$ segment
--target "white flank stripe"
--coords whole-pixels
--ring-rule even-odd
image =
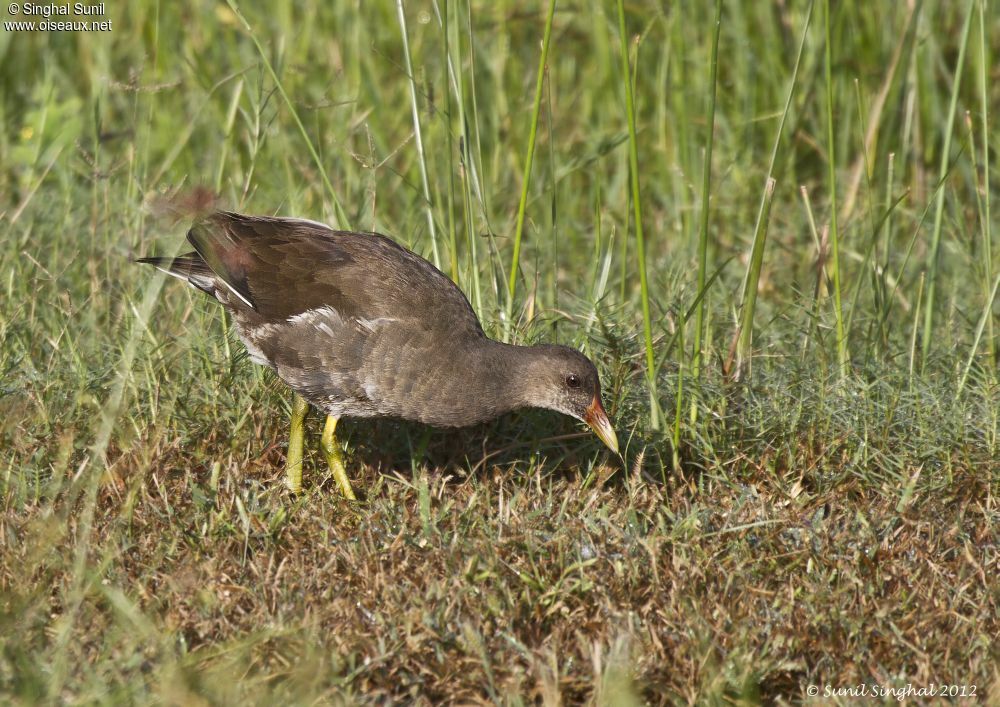
[[[227,283],[224,279],[220,278],[223,283],[230,292],[235,295],[250,308],[256,310],[256,307],[245,297],[234,288]]]

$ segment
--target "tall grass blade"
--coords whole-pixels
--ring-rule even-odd
[[[448,238],[450,251],[449,256],[451,276],[453,281],[459,282],[457,234],[454,212],[455,192],[456,191],[454,158],[455,152],[452,124],[452,91],[445,91],[445,114],[448,156],[448,177],[447,210]],[[446,74],[450,71],[451,63],[450,36],[449,27],[449,5],[448,0],[443,0],[443,13],[439,11],[439,18],[443,36],[443,48],[445,60]]]
[[[482,218],[491,239],[494,239],[494,232],[490,219],[490,211],[486,186],[483,180],[481,135],[477,95],[477,86],[480,82],[477,77],[476,42],[473,29],[472,0],[468,0],[466,8],[467,36],[469,51],[469,68],[471,79],[469,92],[471,107],[471,123],[473,130],[469,131],[466,123],[467,134],[466,141],[467,149],[470,153],[469,160]],[[489,261],[493,262],[492,253]]]
[[[397,15],[400,26],[406,72],[409,79],[409,85],[414,133],[414,137],[417,151],[423,190],[424,206],[431,243],[432,254],[434,265],[439,268],[441,263],[430,192],[424,147],[423,143],[416,86],[411,59],[406,21],[402,0],[396,0]]]
[[[995,280],[989,295],[986,300],[983,311],[977,326],[973,343],[965,366],[957,387],[955,395],[956,399],[960,397],[965,385],[981,341],[986,324],[991,318],[993,303],[996,298],[998,287],[1000,287],[1000,275]]]
[[[753,319],[758,289],[758,285],[763,259],[764,245],[766,240],[775,185],[775,179],[768,176],[754,239],[744,287],[741,318],[736,351],[736,364],[734,378],[738,380],[749,368],[753,331]]]
[[[509,340],[512,327],[512,321],[517,278],[520,274],[519,263],[525,215],[541,105],[556,0],[550,0],[544,32],[541,55],[539,60],[527,150],[524,161],[521,193],[518,207],[511,264],[508,283],[506,315],[504,325],[505,340]]]
[[[432,0],[432,5],[439,24],[444,32],[446,50],[445,54],[447,74],[453,92],[458,102],[458,112],[457,116],[462,132],[463,143],[468,143],[473,140],[469,132],[465,114],[464,101],[464,91],[461,84],[459,75],[455,68],[455,62],[448,47],[449,42],[447,17],[448,1],[444,0],[445,10],[443,14],[436,0]],[[486,204],[476,163],[472,161],[468,167],[471,171],[471,180],[472,186],[475,190],[476,198],[480,204]],[[470,31],[470,43],[472,38]]]
[[[712,159],[714,140],[718,66],[718,53],[722,16],[722,0],[717,0],[710,60],[709,95],[708,113],[706,120],[707,131],[706,136],[701,197],[700,225],[698,251],[697,289],[702,292],[706,281],[710,199],[711,191]],[[693,344],[692,375],[695,381],[700,380],[705,315],[708,299],[703,298],[697,310]],[[694,421],[696,409],[692,400],[692,421]]]
[[[951,143],[966,52],[970,31],[975,0],[970,0],[963,27],[958,56],[956,61],[950,102],[941,151],[939,180],[942,184],[937,194],[935,215],[931,241],[926,264],[926,295],[924,305],[924,320],[921,345],[921,367],[925,366],[931,350],[937,275],[941,235],[943,223],[945,195],[944,183],[950,170]]]
[[[883,238],[883,244],[882,253],[877,256],[877,264],[875,274],[877,287],[875,304],[877,321],[876,325],[879,344],[885,354],[889,354],[889,346],[887,320],[890,302],[887,296],[888,292],[888,284],[889,262],[893,232],[893,218],[892,197],[894,185],[895,153],[890,151],[888,158],[884,208],[886,214],[884,226],[882,230]]]
[[[989,57],[986,46],[986,10],[989,0],[978,0],[979,47],[980,109],[981,113],[980,117],[982,140],[983,185],[981,190],[983,205],[982,229],[984,264],[984,281],[988,284],[993,272],[993,248],[991,227],[990,153],[989,105],[988,78],[990,74]],[[992,317],[987,322],[987,346],[994,363],[1000,363]]]
[[[745,365],[749,364],[752,344],[754,312],[765,247],[771,204],[775,187],[774,170],[784,128],[793,98],[804,48],[810,25],[814,3],[810,2],[807,12],[785,102],[772,148],[764,190],[754,230],[754,236],[748,268],[744,279],[741,304],[742,310],[736,352],[736,377],[739,378]],[[696,351],[696,355],[700,355],[700,351]]]
[[[841,298],[839,242],[839,231],[837,221],[837,167],[835,155],[835,135],[833,111],[834,102],[832,68],[831,0],[825,0],[824,24],[825,36],[825,79],[826,97],[827,151],[830,209],[830,235],[831,253],[829,270],[832,282],[836,325],[836,341],[838,362],[841,378],[846,377],[848,369],[849,357]]]
[[[674,472],[679,474],[681,470],[680,457],[680,444],[682,423],[684,366],[680,365],[678,369],[674,416],[674,423],[672,427],[671,445],[672,465]],[[687,321],[683,320],[678,322],[676,335],[682,351],[684,346],[683,339]]]
[[[655,365],[652,336],[652,328],[645,255],[645,251],[639,181],[637,135],[634,104],[625,21],[624,0],[618,0],[618,10],[620,49],[622,64],[622,82],[625,88],[626,107],[629,137],[629,158],[631,193],[635,223],[636,243],[640,282],[640,291],[643,319],[646,362],[650,404],[651,426],[653,430],[659,430],[659,406],[656,388]]]
[[[911,391],[913,386],[916,362],[917,336],[919,329],[919,325],[926,276],[926,272],[921,272],[919,281],[915,307],[909,351],[908,381]]]
[[[477,200],[482,203],[475,162],[469,159],[468,152],[471,140],[465,108],[465,80],[462,73],[455,70],[455,65],[462,67],[460,23],[449,23],[447,0],[442,15],[436,0],[433,4],[443,31],[447,71],[457,107],[456,118],[461,132],[458,144],[459,167],[462,178],[462,206],[467,249],[468,269],[471,279],[471,302],[476,313],[482,316],[482,295],[477,244],[473,226],[472,209],[473,200],[472,193],[475,189]],[[449,223],[449,236],[452,243],[452,259],[453,271],[457,273],[457,249],[453,215]],[[451,169],[449,181],[449,207],[454,208],[454,170]],[[453,145],[450,129],[451,115],[451,95],[447,98],[449,126],[449,148]],[[459,54],[457,63],[452,56],[452,45]],[[449,149],[449,163],[453,168],[453,151]],[[453,27],[455,36],[454,41],[450,38]]]

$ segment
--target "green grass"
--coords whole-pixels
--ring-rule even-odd
[[[107,4],[112,33],[0,32],[0,392],[0,702],[194,703],[391,701],[540,703],[787,702],[805,699],[807,686],[974,684],[980,699],[998,701],[1000,422],[997,186],[1000,18],[996,1],[891,3],[724,3],[714,72],[714,3],[626,2],[610,2],[556,3],[546,63],[540,63],[549,5],[475,2],[387,3]],[[572,420],[532,410],[464,431],[434,431],[390,420],[343,423],[359,504],[344,503],[323,471],[318,414],[310,416],[303,497],[289,498],[281,483],[291,397],[276,378],[249,363],[220,309],[200,294],[130,262],[134,256],[180,250],[187,224],[176,213],[209,203],[254,213],[291,214],[385,232],[440,264],[463,286],[492,336],[577,345],[597,362],[627,462],[624,468]]]

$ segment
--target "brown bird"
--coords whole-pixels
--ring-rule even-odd
[[[397,417],[439,427],[458,427],[482,422],[522,407],[550,408],[586,422],[609,448],[618,454],[617,437],[602,404],[597,370],[589,359],[575,349],[556,345],[516,346],[488,339],[462,290],[432,264],[384,235],[334,230],[323,224],[302,219],[249,216],[218,211],[192,226],[187,236],[195,251],[178,257],[152,257],[140,259],[216,298],[233,316],[235,327],[254,362],[271,367],[296,393],[286,467],[286,483],[293,492],[301,489],[302,433],[309,402],[328,414],[321,443],[332,473],[346,496],[354,498],[335,436],[336,422],[342,417]]]

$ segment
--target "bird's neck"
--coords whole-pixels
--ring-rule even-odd
[[[530,382],[534,378],[533,371],[542,363],[543,347],[512,345],[484,337],[479,345],[469,348],[471,352],[458,378],[465,380],[469,390],[483,391],[482,381],[489,381],[486,403],[499,414],[534,404]]]
[[[460,334],[449,340],[449,355],[427,363],[427,373],[419,379],[395,378],[391,382],[403,387],[393,391],[390,397],[399,403],[388,412],[403,418],[418,420],[427,424],[446,427],[459,427],[487,421],[512,410],[530,405],[531,401],[523,378],[525,370],[531,370],[537,355],[531,347],[514,346],[491,340],[483,336],[468,337]]]

